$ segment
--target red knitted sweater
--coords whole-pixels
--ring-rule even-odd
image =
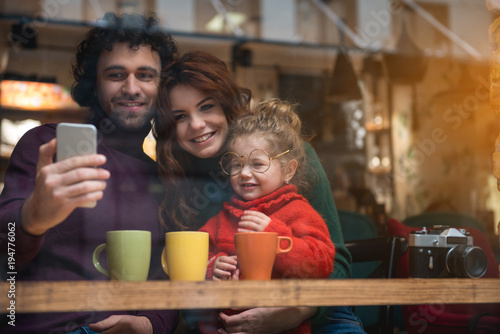
[[[237,231],[240,218],[245,210],[253,210],[261,212],[270,217],[271,221],[265,231],[270,232],[277,232],[279,236],[287,236],[293,238],[293,247],[290,252],[277,255],[273,269],[272,278],[326,278],[332,273],[335,248],[331,241],[327,227],[323,219],[313,208],[304,197],[297,193],[297,188],[293,185],[286,185],[268,195],[252,201],[243,201],[240,196],[234,195],[231,202],[224,203],[224,209],[206,223],[200,230],[210,233],[210,246],[209,263],[207,273],[207,278],[211,278],[213,265],[217,257],[225,255],[235,255],[234,235]],[[294,333],[310,333],[309,325],[303,323]]]

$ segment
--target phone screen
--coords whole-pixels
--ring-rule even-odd
[[[57,145],[56,159],[59,161],[70,158],[75,156],[93,154],[97,152],[97,131],[94,125],[88,124],[64,123],[59,123],[56,129]],[[93,201],[80,206],[86,208],[92,208],[96,206],[96,201]]]
[[[56,127],[57,145],[57,162],[74,156],[83,155],[94,154],[96,153],[97,131],[94,125],[88,124],[61,123]]]

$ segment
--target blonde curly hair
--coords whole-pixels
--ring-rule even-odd
[[[230,150],[236,139],[243,136],[256,134],[261,136],[267,141],[270,152],[266,152],[271,156],[277,155],[289,149],[291,151],[277,159],[283,168],[292,160],[296,160],[298,164],[296,172],[290,182],[298,187],[299,192],[303,193],[307,191],[309,185],[307,173],[307,159],[303,143],[304,139],[302,135],[302,123],[299,117],[295,111],[297,105],[275,98],[259,103],[253,108],[249,114],[236,117],[230,125],[227,140],[227,149]]]

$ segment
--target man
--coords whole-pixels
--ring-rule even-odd
[[[17,280],[88,280],[107,279],[93,267],[92,252],[98,245],[105,242],[106,230],[148,230],[152,232],[152,257],[150,273],[161,272],[160,256],[163,243],[163,231],[157,219],[158,180],[154,162],[143,153],[142,144],[151,127],[150,122],[156,110],[156,103],[161,71],[177,54],[176,45],[170,35],[161,32],[155,19],[131,14],[119,16],[108,12],[99,27],[93,28],[79,46],[73,71],[75,79],[71,95],[80,105],[90,107],[92,115],[90,122],[97,127],[99,134],[98,154],[76,157],[54,163],[56,147],[55,124],[42,125],[30,131],[20,140],[11,157],[5,179],[5,186],[0,198],[0,234],[1,258],[6,256],[7,232],[14,227]],[[0,323],[0,332],[21,333],[92,333],[86,325],[96,332],[120,333],[169,333],[175,329],[177,322],[177,311],[116,312],[112,313],[83,311],[76,313],[17,314],[15,328],[7,324],[8,318],[4,317]],[[105,297],[89,296],[88,305],[82,305],[82,309],[88,310],[106,303]],[[84,204],[97,200],[97,206],[92,209],[79,207]],[[150,278],[164,278],[153,274]]]

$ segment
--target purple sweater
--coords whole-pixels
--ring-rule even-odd
[[[158,222],[157,215],[158,199],[161,195],[162,188],[158,180],[154,162],[143,153],[138,154],[140,146],[136,145],[137,158],[133,157],[134,148],[130,147],[125,154],[103,143],[113,142],[113,136],[100,133],[98,151],[107,157],[107,162],[103,167],[112,173],[103,196],[94,209],[77,208],[64,222],[49,230],[44,236],[32,236],[23,232],[20,219],[21,206],[33,189],[39,146],[55,137],[56,124],[46,124],[31,130],[22,137],[11,156],[5,179],[5,187],[0,196],[0,271],[3,281],[8,268],[6,263],[7,247],[7,232],[15,223],[15,245],[16,281],[47,280],[105,280],[109,279],[97,271],[92,262],[93,251],[100,244],[105,242],[105,233],[110,230],[138,229],[152,231],[152,255],[149,279],[167,279],[161,268],[160,257],[164,242],[164,230]],[[149,318],[154,328],[154,333],[170,333],[176,328],[178,311],[156,311],[104,312],[86,311],[71,313],[16,314],[15,328],[6,323],[11,320],[3,314],[0,324],[0,333],[65,333],[82,326],[102,320],[113,314],[143,315]],[[81,305],[82,309],[91,309],[100,303],[106,303],[106,299],[101,297],[97,293],[88,297],[88,305]],[[143,143],[139,138],[135,138],[134,143]]]

